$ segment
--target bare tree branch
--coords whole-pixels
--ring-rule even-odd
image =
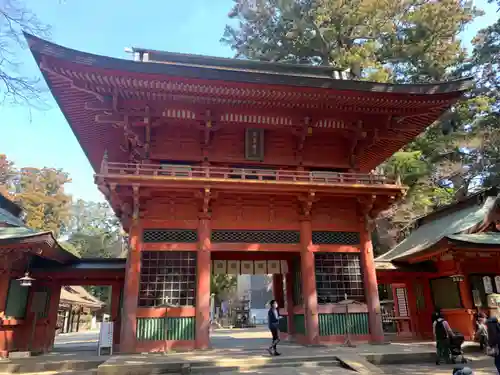
[[[22,65],[17,58],[20,49],[26,47],[22,32],[24,31],[43,38],[50,37],[50,27],[39,20],[39,18],[30,10],[22,0],[0,0],[0,104],[27,104],[31,106],[38,102],[43,91],[44,91],[37,77],[28,77],[22,73]]]

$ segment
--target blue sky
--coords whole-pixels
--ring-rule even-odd
[[[232,0],[130,0],[41,0],[27,0],[28,5],[42,20],[52,26],[52,41],[76,49],[97,54],[129,59],[129,55],[124,52],[125,47],[141,47],[179,52],[231,57],[233,51],[219,42],[227,20],[227,14],[233,4]],[[0,107],[0,153],[4,153],[20,167],[24,166],[61,168],[70,173],[73,181],[67,190],[77,198],[92,200],[102,200],[102,196],[93,183],[93,172],[84,154],[50,94],[47,94],[48,109],[30,111],[23,107]],[[498,16],[495,7],[482,0],[475,3],[487,12],[463,33],[462,38],[466,47],[479,29],[495,21]],[[39,71],[27,49],[19,52],[23,73],[30,76],[40,76]]]

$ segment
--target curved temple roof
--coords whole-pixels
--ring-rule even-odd
[[[435,120],[473,84],[470,78],[449,82],[415,85],[386,84],[346,79],[345,75],[333,68],[283,64],[190,55],[148,50],[135,49],[148,55],[149,62],[126,60],[90,54],[63,47],[25,33],[30,49],[52,92],[95,170],[99,168],[101,161],[106,150],[111,161],[127,161],[127,156],[120,148],[119,142],[124,136],[123,130],[95,120],[103,114],[104,105],[117,96],[124,102],[142,102],[163,107],[172,104],[183,110],[185,104],[209,108],[213,105],[247,109],[253,108],[251,115],[266,113],[270,109],[290,113],[324,113],[333,117],[340,110],[347,112],[366,112],[370,119],[367,123],[369,135],[373,140],[362,147],[359,163],[361,170],[369,171],[412,139]],[[392,119],[401,126],[393,129],[386,126]],[[385,138],[377,137],[378,125],[386,133]],[[395,112],[401,113],[399,117],[393,116]]]
[[[472,204],[448,213],[444,213],[440,216],[423,224],[416,229],[405,239],[388,252],[376,258],[375,263],[380,262],[403,261],[420,254],[429,249],[444,238],[457,241],[476,243],[490,243],[487,241],[498,241],[497,236],[482,234],[469,234],[468,231],[472,230],[482,223],[497,203],[500,198],[500,196],[487,196],[483,201],[479,201],[471,199]],[[453,208],[453,205],[448,206]]]

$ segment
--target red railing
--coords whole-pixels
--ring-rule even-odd
[[[102,164],[101,171],[101,175],[127,175],[150,176],[160,176],[191,179],[195,178],[212,179],[243,180],[272,181],[288,183],[337,184],[357,184],[372,185],[395,184],[397,183],[393,180],[382,175],[353,173],[345,173],[314,171],[281,170],[248,168],[207,167],[203,166],[173,165],[143,164],[118,163],[113,162],[106,162]]]

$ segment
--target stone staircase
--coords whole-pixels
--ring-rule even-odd
[[[108,357],[94,357],[82,359],[72,359],[64,360],[63,358],[45,359],[36,356],[34,357],[12,360],[4,360],[0,361],[0,375],[13,374],[26,374],[69,375],[96,375],[98,370],[98,366],[106,361]]]
[[[228,375],[250,373],[269,374],[294,374],[294,370],[300,370],[300,374],[312,374],[329,373],[339,375],[366,375],[370,374],[379,375],[384,374],[380,369],[368,362],[363,358],[353,354],[343,356],[336,355],[308,356],[255,357],[250,360],[228,358],[221,360],[209,360],[192,362],[180,361],[176,362],[168,361],[159,361],[139,363],[102,364],[98,368],[97,375],[149,375],[172,374],[221,374]]]

